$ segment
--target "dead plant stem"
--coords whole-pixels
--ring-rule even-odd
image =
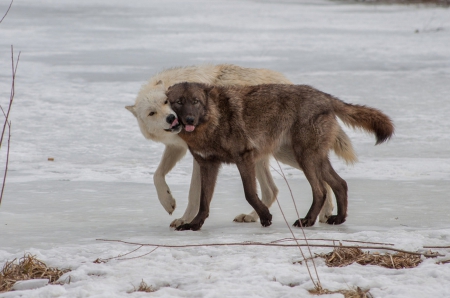
[[[307,239],[306,234],[301,223],[300,218],[293,194],[289,184],[279,163],[277,159],[275,159],[281,172],[279,172],[275,169],[274,169],[285,181],[291,194],[291,196],[297,215],[304,238],[307,247],[310,254],[311,259],[317,280],[317,284],[312,275],[308,263],[307,259],[304,254],[292,230],[286,218],[279,202],[278,198],[276,198],[277,203],[281,212],[285,222],[291,233],[296,243],[305,262],[306,267],[310,276],[311,280],[318,291],[322,291],[322,287],[320,279],[310,247]]]
[[[12,5],[14,0],[11,0],[10,4],[7,10],[2,18],[1,18],[0,22],[1,24],[3,20],[4,20],[8,13],[11,8]]]
[[[319,244],[281,244],[273,243],[251,242],[242,242],[220,243],[193,244],[182,245],[162,244],[156,244],[146,243],[148,244],[120,240],[108,239],[95,239],[98,241],[112,242],[116,242],[125,244],[143,246],[150,246],[164,248],[181,248],[204,247],[233,246],[259,246],[278,247],[282,247],[291,248],[300,246],[305,247],[305,246],[325,248],[355,248],[377,250],[381,250],[401,252],[413,255],[420,255],[425,257],[429,257],[444,256],[437,253],[428,253],[414,252],[383,246],[377,246],[341,245]]]

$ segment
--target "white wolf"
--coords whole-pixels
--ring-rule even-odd
[[[176,206],[176,202],[171,193],[170,189],[165,180],[165,176],[186,153],[187,145],[177,134],[181,129],[175,114],[168,103],[165,93],[168,87],[181,82],[198,82],[213,85],[252,85],[276,83],[283,84],[293,84],[287,78],[280,73],[265,69],[245,68],[229,64],[220,64],[172,68],[162,71],[151,78],[141,89],[138,94],[134,106],[125,106],[137,119],[141,131],[145,138],[162,143],[166,145],[161,161],[154,175],[154,182],[159,200],[167,212],[171,215]],[[173,220],[170,226],[174,227],[191,222],[198,212],[201,186],[199,165],[194,159],[188,205],[183,217]],[[260,185],[263,203],[269,208],[276,199],[278,190],[273,180],[269,167],[270,155],[256,163],[256,177]],[[348,163],[354,163],[357,159],[350,140],[341,128],[333,148],[336,154]],[[296,168],[300,169],[291,148],[281,148],[274,155],[277,160]],[[326,222],[327,218],[332,214],[333,208],[331,189],[327,186],[327,198],[319,216],[319,222]],[[254,210],[248,214],[241,214],[235,217],[234,221],[241,222],[254,222],[259,218]]]

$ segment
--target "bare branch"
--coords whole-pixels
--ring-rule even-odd
[[[3,180],[2,187],[0,195],[0,206],[2,201],[5,186],[6,182],[6,178],[8,169],[9,160],[10,146],[11,128],[11,122],[8,122],[8,139],[7,154],[6,158],[4,175]]]
[[[403,250],[391,247],[381,246],[376,246],[342,245],[320,244],[285,244],[273,243],[251,242],[242,242],[220,243],[194,244],[181,245],[159,244],[152,244],[148,243],[146,244],[119,240],[99,239],[95,239],[98,241],[111,242],[115,242],[132,245],[145,246],[150,246],[162,248],[181,248],[204,247],[233,246],[256,246],[281,247],[292,248],[300,246],[305,247],[305,246],[325,248],[335,248],[339,247],[344,248],[355,248],[376,250],[380,250],[393,251],[405,253],[413,255],[420,255],[426,257],[430,257],[445,256],[435,252],[415,252]]]
[[[16,63],[14,60],[14,50],[12,44],[11,47],[11,54],[12,74],[12,79],[10,96],[10,100],[8,108],[6,113],[5,120],[2,131],[0,141],[0,148],[1,148],[5,131],[9,118],[9,114],[11,109],[15,94],[15,80],[17,69],[18,64],[20,59],[20,56],[21,52],[19,52]]]
[[[120,260],[128,260],[140,258],[144,256],[148,255],[152,253],[160,247],[155,247],[154,249],[149,252],[145,254],[134,257],[125,258],[117,259]]]
[[[5,168],[2,186],[0,196],[0,206],[1,204],[5,187],[7,173],[8,169],[9,161],[10,146],[11,130],[11,123],[9,120],[9,115],[12,105],[14,99],[15,91],[15,79],[18,65],[20,57],[20,52],[19,52],[16,63],[14,60],[14,50],[11,44],[11,56],[12,74],[12,78],[10,98],[9,104],[6,114],[4,109],[0,106],[2,112],[5,117],[3,128],[0,139],[0,150],[2,145],[6,126],[8,126],[8,139],[7,152]]]
[[[342,243],[341,242],[360,243],[368,244],[385,245],[393,246],[395,245],[391,243],[371,242],[354,240],[346,240],[328,239],[324,239],[322,238],[318,239],[312,238],[308,238],[308,241],[326,241]],[[276,240],[269,243],[278,243],[285,242],[294,241],[294,239],[290,238],[283,238],[285,239]],[[296,239],[302,241],[305,239]]]
[[[313,283],[317,291],[321,291],[322,287],[319,275],[315,263],[307,238],[305,232],[301,223],[294,197],[291,188],[277,159],[276,159],[280,172],[273,168],[285,181],[290,191],[292,200],[300,223],[300,227],[302,231],[306,245],[310,254],[311,259],[317,280],[317,283],[313,278],[308,265],[307,259],[303,253],[301,247],[296,239],[294,234],[286,218],[279,202],[278,197],[276,200],[278,205],[286,224],[290,231],[299,249],[302,256],[305,261],[306,267]]]
[[[1,17],[0,23],[2,23],[2,22],[5,18],[11,8],[12,5],[14,0],[11,0],[11,2],[6,12],[2,18]]]

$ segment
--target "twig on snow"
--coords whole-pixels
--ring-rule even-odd
[[[232,246],[257,246],[278,247],[282,247],[291,248],[300,246],[304,247],[309,245],[310,247],[331,248],[355,248],[376,250],[380,250],[393,251],[405,253],[413,255],[419,255],[427,257],[445,256],[436,252],[415,252],[403,250],[391,247],[383,246],[376,246],[342,245],[320,244],[286,244],[274,243],[252,242],[249,241],[245,242],[216,243],[196,244],[177,245],[171,244],[162,244],[140,243],[120,240],[108,239],[96,239],[97,241],[112,242],[123,243],[123,244],[143,246],[149,246],[163,248],[181,248],[204,247],[209,247]]]
[[[442,249],[446,249],[450,248],[450,246],[423,246],[423,248],[429,248]]]
[[[341,242],[360,243],[368,244],[385,245],[393,246],[396,245],[391,243],[371,242],[366,241],[350,240],[345,240],[329,239],[319,238],[321,239],[312,238],[308,238],[308,241],[324,241],[337,242],[341,243]],[[295,239],[289,238],[283,238],[285,239],[281,239],[270,242],[271,243],[277,243],[293,241]],[[303,239],[297,239],[300,240],[305,240]]]

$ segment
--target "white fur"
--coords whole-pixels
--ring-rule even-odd
[[[165,90],[174,84],[182,82],[199,82],[214,85],[253,85],[271,83],[291,84],[291,82],[280,73],[265,69],[243,68],[235,65],[223,64],[221,65],[208,65],[173,68],[161,72],[152,77],[147,84],[142,87],[137,96],[135,105],[126,107],[137,119],[142,134],[148,139],[163,143],[166,147],[160,163],[154,175],[154,182],[160,202],[167,212],[171,215],[176,207],[176,202],[171,193],[170,189],[165,180],[165,176],[186,153],[187,145],[176,133],[164,131],[170,128],[170,124],[166,122],[166,117],[171,114],[175,114],[166,101]],[[200,196],[200,171],[199,166],[194,159],[188,205],[183,217],[174,220],[171,224],[172,227],[177,227],[182,224],[191,222],[198,212]],[[267,157],[258,161],[256,165],[256,177],[261,187],[262,201],[269,208],[276,199],[278,191],[269,169],[269,155]],[[318,219],[323,223],[332,214],[333,206],[330,188],[328,190],[327,199]],[[281,149],[275,156],[282,162],[290,165],[299,168],[293,154],[288,150]],[[240,214],[233,219],[238,222],[255,222],[258,218],[257,212],[253,211],[249,214]],[[154,116],[149,116],[149,112],[155,112]]]

